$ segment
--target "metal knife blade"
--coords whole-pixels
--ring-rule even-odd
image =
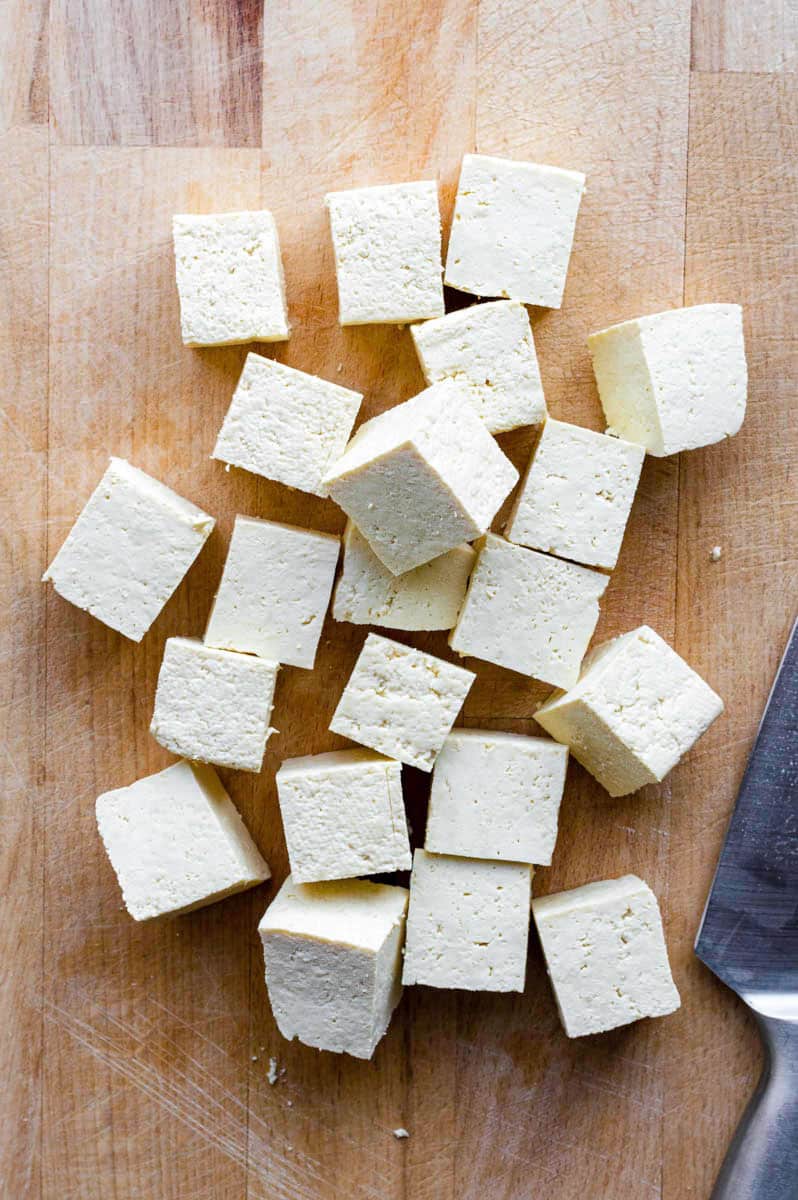
[[[798,1014],[798,625],[796,621],[774,682],[742,782],[695,943],[696,954],[724,982],[756,1007],[775,1016]]]

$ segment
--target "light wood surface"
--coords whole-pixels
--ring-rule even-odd
[[[67,1200],[378,1200],[702,1200],[760,1066],[756,1037],[741,1007],[693,958],[692,941],[736,789],[796,603],[796,374],[796,32],[792,0],[737,5],[728,0],[537,0],[363,0],[237,4],[6,0],[0,7],[0,138],[5,185],[0,204],[2,248],[4,563],[0,878],[5,1120],[0,1125],[0,1195]],[[409,396],[423,385],[406,329],[339,329],[332,258],[322,198],[328,188],[421,177],[438,177],[446,226],[461,153],[475,149],[582,168],[589,178],[562,312],[533,312],[546,396],[556,417],[602,427],[584,339],[589,329],[657,308],[716,299],[744,303],[751,381],[748,421],[733,442],[646,465],[619,567],[607,592],[598,637],[650,621],[723,694],[728,711],[663,786],[610,803],[577,766],[570,770],[555,864],[537,875],[538,892],[636,870],[659,892],[683,1008],[674,1017],[571,1043],[562,1035],[534,936],[523,997],[409,990],[370,1065],[282,1042],[269,1013],[255,928],[274,887],[269,885],[171,923],[136,925],[127,916],[94,828],[93,799],[170,761],[147,733],[162,645],[169,634],[201,634],[236,511],[337,531],[342,523],[336,507],[214,464],[208,457],[246,350],[188,350],[181,347],[169,233],[172,212],[263,205],[275,210],[283,245],[294,337],[268,354],[366,392],[365,416]],[[38,579],[112,453],[125,455],[219,517],[219,528],[144,643],[135,647],[39,586]],[[263,775],[222,774],[279,881],[288,869],[272,777],[281,757],[343,745],[326,728],[365,631],[327,620],[315,672],[283,670]],[[462,718],[467,725],[536,732],[530,713],[547,689],[482,663]],[[406,771],[408,808],[418,841],[423,834],[426,779]],[[528,430],[500,439],[519,465],[529,453]],[[443,635],[423,635],[420,645],[447,655]],[[285,1070],[273,1087],[266,1080],[270,1056]]]

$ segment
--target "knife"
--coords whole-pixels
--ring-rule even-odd
[[[712,1194],[712,1200],[798,1200],[798,625],[796,621],[774,682],[742,782],[695,943],[696,955],[753,1010],[765,1047],[765,1064],[761,1079],[731,1143]]]

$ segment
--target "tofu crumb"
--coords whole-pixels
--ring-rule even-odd
[[[710,557],[711,561],[716,562],[720,560],[722,555],[722,549],[720,545],[715,545],[710,552]]]
[[[272,1057],[269,1060],[269,1066],[267,1076],[268,1081],[271,1086],[274,1086],[278,1080],[280,1073],[278,1067],[278,1063],[276,1058]]]
[[[409,1131],[402,1127],[398,1127],[393,1130],[393,1135],[397,1140],[401,1140],[406,1139],[410,1137]]]
[[[254,1053],[251,1057],[251,1061],[253,1062],[257,1062],[258,1060],[258,1055]]]
[[[293,1101],[289,1099],[290,1100],[287,1100],[286,1104],[288,1108],[292,1108],[293,1106]]]

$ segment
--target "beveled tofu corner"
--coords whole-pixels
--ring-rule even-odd
[[[645,447],[648,453],[660,457],[716,443],[737,433],[744,420],[747,396],[747,371],[741,307],[735,304],[704,304],[670,310],[629,320],[589,335],[588,342],[600,398],[609,427],[618,435]]]
[[[117,457],[112,457],[104,474],[41,580],[51,582],[59,595],[133,641],[140,642],[182,580],[214,528],[215,519],[153,477]]]
[[[723,711],[723,701],[654,630],[645,625],[595,647],[585,660],[578,683],[566,691],[557,691],[532,715],[551,736],[569,747],[572,754],[614,798],[629,794],[646,785],[660,782]]]
[[[645,882],[633,874],[621,878],[594,882],[568,891],[533,899],[532,909],[561,1020],[568,1038],[608,1031],[644,1018],[668,1015],[680,1007],[680,999],[670,969],[657,898]]]

